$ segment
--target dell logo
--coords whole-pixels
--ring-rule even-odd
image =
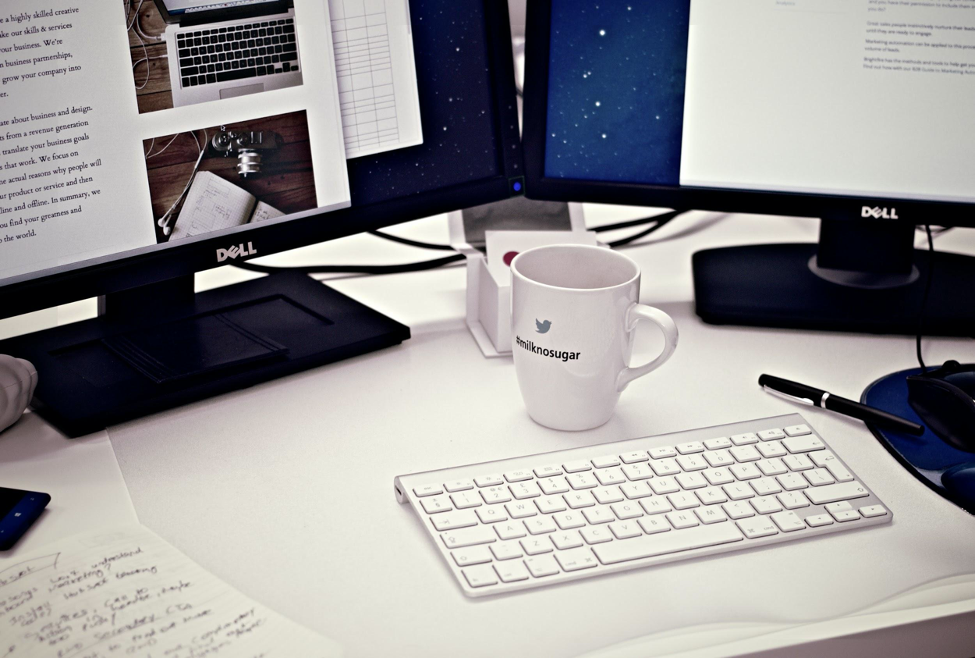
[[[243,243],[226,249],[222,249],[220,248],[216,250],[217,262],[222,262],[228,259],[235,259],[241,256],[248,256],[256,254],[258,252],[253,247],[251,242],[248,242],[246,249]]]
[[[872,217],[878,219],[899,219],[895,208],[886,208],[862,206],[861,211],[861,217],[865,218]]]

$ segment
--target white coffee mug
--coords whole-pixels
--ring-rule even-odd
[[[605,248],[581,245],[547,245],[522,252],[511,262],[511,319],[513,359],[519,384],[529,415],[541,425],[560,430],[583,430],[600,426],[609,420],[621,393],[631,381],[655,370],[669,358],[677,345],[678,331],[670,316],[658,309],[638,303],[640,271],[636,263],[624,255]],[[651,320],[664,333],[665,345],[658,357],[639,367],[630,367],[636,325],[640,319]]]

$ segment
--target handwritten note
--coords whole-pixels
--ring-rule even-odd
[[[315,634],[251,600],[213,576],[145,527],[131,526],[117,531],[80,535],[51,545],[11,564],[0,562],[0,658],[42,657],[63,658],[106,658],[114,656],[136,656],[140,658],[195,658],[229,656],[252,658],[304,656],[324,657],[341,655],[340,645]]]

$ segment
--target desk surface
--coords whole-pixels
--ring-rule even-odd
[[[893,524],[773,548],[673,564],[483,600],[466,600],[410,510],[396,503],[391,485],[395,475],[799,411],[789,403],[763,393],[755,384],[761,371],[808,381],[853,398],[877,376],[915,364],[913,338],[711,326],[700,322],[693,311],[689,255],[698,248],[739,243],[816,240],[817,222],[810,220],[694,213],[675,222],[650,243],[627,251],[643,268],[641,301],[661,307],[675,318],[682,338],[674,357],[657,372],[630,385],[610,422],[595,430],[568,434],[536,426],[524,412],[510,358],[485,360],[464,325],[464,270],[460,268],[398,276],[345,279],[331,285],[411,326],[414,337],[402,345],[108,429],[138,519],[207,568],[264,604],[344,645],[349,655],[577,655],[653,634],[719,623],[762,632],[850,614],[928,583],[960,575],[973,597],[975,518],[940,499],[897,465],[861,423],[815,410],[800,411],[894,512]],[[354,262],[415,260],[419,253],[363,236],[268,260]],[[925,339],[924,356],[930,361],[974,361],[973,340]],[[396,230],[415,237],[447,241],[442,221],[432,220]],[[973,232],[956,231],[937,239],[938,247],[973,253]],[[659,337],[639,329],[635,361],[657,352]],[[239,276],[223,269],[201,278],[205,287]]]

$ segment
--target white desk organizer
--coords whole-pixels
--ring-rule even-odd
[[[466,323],[483,354],[487,358],[511,355],[510,314],[510,280],[498,281],[490,272],[485,254],[466,241],[461,210],[449,213],[449,231],[451,246],[466,256],[467,282],[466,309]],[[581,203],[570,203],[569,208],[571,223],[570,231],[593,235],[593,244],[598,244],[595,233],[586,231]],[[564,241],[555,238],[554,243]]]

